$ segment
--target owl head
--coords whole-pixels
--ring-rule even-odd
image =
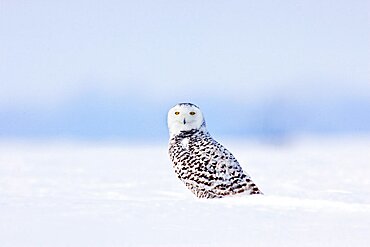
[[[173,107],[169,110],[167,119],[169,131],[171,137],[177,135],[183,131],[197,130],[201,130],[206,131],[205,126],[205,121],[202,113],[198,106],[191,103],[179,103]]]

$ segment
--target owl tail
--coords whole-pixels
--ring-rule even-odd
[[[250,195],[259,194],[263,195],[263,193],[252,180],[248,179],[247,178],[248,186],[248,190]]]

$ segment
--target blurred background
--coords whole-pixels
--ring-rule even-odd
[[[370,2],[366,0],[350,1],[335,0],[291,1],[182,1],[148,0],[126,1],[111,0],[103,1],[80,0],[66,1],[43,1],[1,0],[0,5],[0,139],[57,139],[139,141],[168,139],[166,118],[167,110],[180,101],[196,103],[204,112],[210,132],[216,137],[276,139],[299,135],[366,135],[370,133]]]

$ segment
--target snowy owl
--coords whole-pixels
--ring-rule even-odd
[[[249,175],[244,172],[238,162],[229,151],[211,137],[206,128],[205,120],[201,111],[196,105],[189,103],[179,103],[169,110],[168,115],[168,125],[170,137],[169,144],[169,155],[178,178],[199,198],[220,198],[240,194],[262,194],[258,187],[254,184]]]

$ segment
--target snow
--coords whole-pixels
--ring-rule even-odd
[[[84,246],[367,246],[370,239],[370,138],[338,138],[302,138],[278,144],[273,144],[219,139],[235,156],[265,194],[264,196],[237,197],[209,200],[195,198],[175,176],[167,155],[167,145],[163,143],[144,144],[61,142],[18,142],[0,141],[0,242],[3,247]]]

